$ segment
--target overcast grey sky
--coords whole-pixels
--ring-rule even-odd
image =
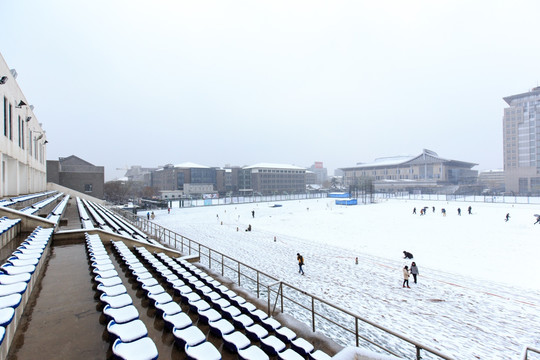
[[[329,170],[392,155],[418,155],[426,147],[447,158],[478,163],[478,170],[502,168],[502,115],[505,104],[501,97],[528,91],[540,82],[540,53],[538,23],[540,1],[401,0],[361,1],[261,1],[67,0],[1,0],[0,50],[9,66],[19,71],[18,83],[48,135],[48,160],[73,154],[105,168],[107,181],[124,173],[115,169],[133,165],[152,166],[189,161],[211,166],[240,165],[268,162],[309,166],[315,161],[322,161]]]

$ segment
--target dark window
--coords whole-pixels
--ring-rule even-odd
[[[7,131],[8,131],[7,119],[8,111],[8,102],[6,97],[4,97],[4,101],[3,106],[4,110],[3,114],[4,126],[4,136],[6,136],[8,135]]]
[[[9,104],[8,122],[8,127],[9,127],[8,131],[9,135],[9,139],[12,140],[12,106],[13,105]]]
[[[92,184],[85,184],[84,187],[84,191],[87,192],[91,192],[93,191],[93,187]]]

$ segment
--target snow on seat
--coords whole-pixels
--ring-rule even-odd
[[[213,300],[212,299],[212,298],[209,299],[213,306],[220,311],[225,308],[226,308],[231,305],[229,301],[221,297],[218,298]],[[211,293],[214,294],[215,294],[219,296],[220,295],[215,292]]]
[[[257,309],[255,305],[249,302],[245,302],[245,303],[239,305],[240,310],[245,314],[249,314],[255,312]]]
[[[283,360],[305,360],[305,358],[295,351],[289,348],[284,351],[278,353],[278,359]]]
[[[131,342],[146,336],[148,335],[147,329],[143,322],[139,319],[137,319],[132,321],[120,324],[117,323],[113,320],[110,321],[107,326],[107,330],[112,338],[119,338],[123,342]]]
[[[268,336],[269,332],[259,324],[255,324],[245,328],[245,330],[247,337],[253,341],[259,341],[263,338]]]
[[[95,281],[100,283],[104,285],[105,286],[112,286],[120,284],[122,284],[122,281],[120,277],[118,276],[113,277],[109,278],[103,278],[99,275],[98,275],[94,277],[94,279]]]
[[[260,348],[254,345],[252,345],[244,349],[238,350],[238,355],[240,360],[269,360],[269,356]]]
[[[331,356],[327,354],[320,350],[316,350],[315,352],[308,354],[308,358],[311,360],[330,360],[331,358]]]
[[[190,310],[198,313],[199,311],[203,311],[209,309],[210,309],[211,306],[205,301],[200,299],[200,296],[199,299],[193,300],[189,300],[188,303]]]
[[[95,274],[99,275],[103,278],[107,278],[111,277],[118,276],[118,272],[114,269],[110,270],[106,270],[104,271],[98,270],[99,271],[94,271]]]
[[[33,274],[35,270],[35,265],[15,266],[11,264],[7,263],[0,267],[0,270],[5,273],[9,275],[15,275],[24,273],[28,273]]]
[[[204,333],[197,327],[193,325],[182,329],[173,328],[173,334],[175,338],[175,343],[179,348],[183,349],[186,345],[193,346],[197,345],[205,341],[206,341],[206,337]]]
[[[148,279],[153,278],[153,275],[146,269],[138,269],[134,271],[133,270],[132,274],[135,278],[139,279],[144,280]]]
[[[103,257],[93,257],[89,260],[91,260],[91,263],[94,268],[98,265],[108,265],[113,263],[108,255],[104,255]],[[98,270],[102,271],[99,269],[98,269]]]
[[[212,343],[206,341],[198,345],[193,346],[185,345],[185,351],[188,359],[201,360],[221,360],[221,354],[219,351]]]
[[[158,351],[155,344],[151,338],[147,337],[142,338],[131,342],[125,343],[118,339],[113,343],[112,350],[114,355],[121,359],[130,360],[152,360],[158,358]]]
[[[158,316],[162,316],[166,314],[169,315],[173,315],[182,312],[182,310],[179,304],[173,301],[172,301],[165,303],[157,302],[156,301],[154,305],[158,313]]]
[[[0,274],[0,284],[11,284],[19,282],[29,282],[32,276],[28,273],[22,273],[16,275]]]
[[[158,284],[148,286],[144,284],[140,287],[147,293],[159,294],[165,292],[165,290],[162,286]]]
[[[270,336],[263,338],[260,340],[261,344],[261,347],[268,355],[273,356],[277,356],[277,354],[285,349],[286,347],[285,343],[284,343],[276,337],[274,335],[270,335]]]
[[[95,263],[97,262],[92,263],[93,271],[93,273],[97,274],[98,272],[102,271],[115,270],[115,268],[111,261],[110,260],[107,262],[105,261],[101,263]]]
[[[109,296],[113,296],[122,294],[127,293],[127,291],[126,287],[122,284],[115,285],[111,286],[106,286],[100,283],[97,287],[97,290]]]
[[[140,285],[141,286],[143,285],[150,286],[159,284],[157,280],[156,279],[152,277],[143,279],[139,277],[137,277],[137,281]]]
[[[113,308],[109,305],[106,305],[103,310],[104,315],[108,317],[109,319],[113,320],[117,323],[123,323],[131,321],[139,318],[139,313],[135,306],[131,305],[126,306],[122,308]]]
[[[13,319],[15,314],[15,310],[11,307],[8,307],[0,309],[0,326],[6,327]]]
[[[257,309],[247,314],[251,317],[252,317],[255,322],[260,322],[263,320],[268,318],[268,314],[265,312],[259,309]]]
[[[222,318],[221,314],[216,310],[212,308],[208,308],[210,309],[203,310],[199,310],[198,312],[199,318],[199,322],[203,324],[208,324],[208,323],[213,321],[217,321]]]
[[[224,318],[229,319],[233,319],[233,318],[242,314],[240,309],[237,307],[233,305],[231,305],[227,307],[221,309],[221,312]]]
[[[37,253],[24,253],[20,251],[17,250],[12,253],[12,256],[14,256],[20,259],[28,259],[39,258],[41,254]]]
[[[101,301],[109,305],[110,307],[115,308],[121,308],[130,305],[134,304],[130,295],[126,293],[122,294],[113,296],[110,296],[106,294],[102,294],[100,297],[100,301]]]
[[[289,343],[297,337],[296,333],[290,329],[286,327],[282,327],[275,330],[275,334],[277,338],[278,338],[282,341],[287,344]]]
[[[0,296],[0,309],[2,308],[11,307],[15,308],[18,307],[21,302],[22,298],[22,294],[17,293],[5,296]]]
[[[231,322],[225,319],[221,318],[221,319],[214,321],[209,322],[210,331],[215,334],[221,337],[222,337],[226,334],[228,334],[232,333],[235,329]]]
[[[207,301],[212,303],[217,308],[221,309],[225,307],[230,306],[230,301],[229,303],[226,299],[222,298],[220,294],[214,291],[210,291],[212,292],[204,294],[204,299]],[[215,302],[219,301],[219,303]]]
[[[306,356],[314,350],[314,346],[306,340],[302,338],[298,338],[292,341],[291,342],[291,348],[297,352],[301,355],[305,357]]]
[[[29,283],[23,282],[16,282],[18,283],[6,284],[0,284],[0,296],[4,296],[13,294],[17,293],[21,294],[25,292],[27,288],[28,284]]]
[[[7,259],[7,261],[15,266],[36,265],[38,264],[39,260],[40,259],[36,257],[28,259],[20,259],[15,256],[11,256],[11,257]]]
[[[234,353],[237,353],[239,350],[244,349],[251,345],[250,340],[242,333],[238,331],[234,331],[234,332],[223,335],[223,343],[225,348]]]
[[[155,303],[167,303],[173,301],[173,298],[166,292],[164,292],[156,294],[149,292],[147,295],[147,296],[151,301],[154,306],[155,306]]]
[[[232,320],[236,328],[243,329],[254,324],[254,323],[253,319],[245,314],[240,314],[240,315],[233,317]]]
[[[263,327],[269,331],[275,331],[281,327],[281,323],[275,319],[270,317],[267,318],[262,320],[261,323]]]
[[[192,325],[193,324],[190,318],[186,313],[182,312],[171,315],[166,313],[163,314],[163,319],[167,328],[170,329],[176,328],[177,329],[182,329]]]

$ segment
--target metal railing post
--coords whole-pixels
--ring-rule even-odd
[[[240,279],[241,281],[240,276],[241,278],[240,273],[241,269],[240,264],[240,262],[238,262],[238,286],[240,286]]]
[[[314,297],[311,297],[312,303],[312,307],[311,312],[312,310],[312,331],[315,332],[315,301]]]
[[[221,275],[224,276],[224,254],[222,254],[222,263],[221,261],[222,265],[222,268]]]

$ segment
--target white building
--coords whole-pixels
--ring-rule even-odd
[[[42,127],[27,100],[16,82],[17,74],[15,70],[11,70],[0,53],[0,101],[2,101],[0,108],[2,115],[2,133],[0,133],[0,157],[1,161],[0,174],[0,197],[15,196],[21,194],[38,192],[46,190],[46,148],[47,140],[45,132]]]
[[[504,97],[504,101],[510,106],[504,109],[503,124],[503,133],[504,167],[506,191],[521,194],[540,194],[540,87],[535,87],[530,91],[525,93]]]

